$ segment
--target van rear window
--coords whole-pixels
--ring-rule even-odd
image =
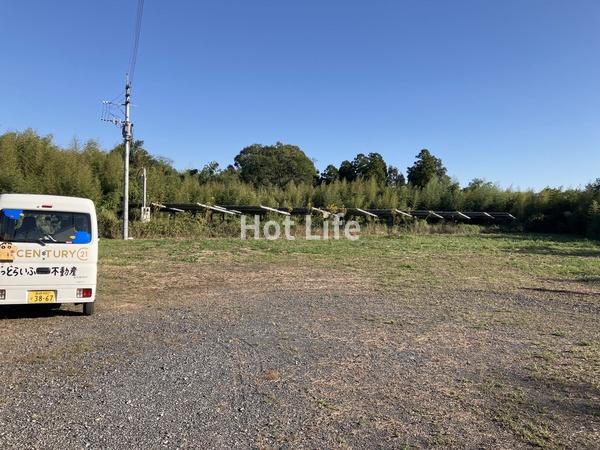
[[[91,222],[90,215],[83,213],[9,209],[2,209],[0,213],[0,240],[6,242],[29,242],[54,243],[86,244],[91,242]]]

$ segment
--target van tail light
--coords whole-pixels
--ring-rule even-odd
[[[6,298],[6,290],[2,289],[0,289],[0,300],[5,300]]]
[[[92,289],[90,288],[78,288],[76,294],[77,298],[91,298],[92,296]]]

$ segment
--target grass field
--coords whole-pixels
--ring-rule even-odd
[[[126,255],[123,259],[123,242],[111,241],[103,244],[103,267],[111,274],[123,267],[161,277],[168,269],[169,279],[183,281],[182,290],[195,288],[194,280],[198,273],[206,273],[203,283],[211,284],[211,275],[226,272],[226,289],[253,292],[257,290],[295,289],[312,293],[331,292],[343,299],[344,295],[385,296],[395,299],[394,314],[373,311],[365,314],[364,319],[375,327],[388,327],[391,335],[407,330],[406,313],[416,309],[419,313],[408,322],[418,329],[418,316],[438,317],[436,326],[454,329],[438,336],[440,352],[455,345],[471,347],[474,359],[483,359],[492,371],[477,382],[468,377],[448,389],[447,395],[459,402],[474,392],[492,404],[488,419],[496,421],[526,444],[548,446],[568,444],[568,416],[579,414],[580,428],[587,421],[599,425],[600,349],[598,317],[600,299],[600,248],[594,242],[572,238],[551,236],[508,235],[409,235],[398,237],[369,238],[358,241],[271,241],[212,240],[199,242],[179,241],[147,241],[126,243]],[[487,355],[479,346],[496,335],[506,340],[506,355]],[[137,296],[127,291],[121,301],[148,302],[150,297],[143,290]],[[114,292],[123,288],[118,280],[115,286],[108,286]],[[455,294],[478,292],[467,298]],[[589,435],[588,443],[598,436],[596,431]],[[511,295],[526,293],[513,302]],[[506,372],[511,368],[519,370],[507,377]],[[573,402],[568,412],[562,404]],[[223,282],[220,276],[215,276],[216,285]],[[497,299],[498,293],[511,300]],[[334,316],[337,310],[323,312]]]
[[[325,270],[345,271],[350,276],[366,277],[376,283],[376,289],[395,288],[417,288],[461,286],[497,286],[504,289],[521,288],[563,288],[574,283],[584,290],[600,282],[600,246],[592,241],[568,237],[539,235],[411,235],[388,237],[370,237],[353,242],[347,240],[307,241],[218,239],[197,241],[175,240],[151,240],[123,242],[107,240],[102,243],[102,261],[107,266],[135,266],[140,264],[161,267],[164,263],[178,267],[221,264],[244,265],[308,266]]]
[[[595,447],[600,440],[600,249],[596,242],[565,237],[479,234],[475,235],[413,235],[365,238],[358,241],[263,241],[217,240],[102,241],[97,314],[91,318],[76,318],[67,311],[44,317],[13,316],[4,321],[3,346],[15,350],[1,354],[0,374],[22,392],[43,392],[31,380],[38,376],[57,381],[66,376],[69,389],[104,386],[101,394],[82,397],[82,410],[53,411],[53,415],[107,415],[107,420],[98,422],[103,437],[92,434],[69,441],[51,440],[52,445],[108,446],[112,443],[151,445],[166,435],[173,446],[249,447],[366,448],[461,447],[528,448]],[[18,434],[18,415],[5,412],[25,407],[13,401],[6,385],[0,389],[0,423],[4,425],[6,442]],[[170,434],[152,420],[158,414],[177,426]],[[72,342],[54,348],[56,333],[70,337]],[[31,377],[18,382],[7,366]],[[32,323],[39,341],[31,346]],[[200,422],[190,419],[190,411],[196,411]],[[121,418],[134,416],[135,425]],[[29,444],[40,444],[30,435]]]

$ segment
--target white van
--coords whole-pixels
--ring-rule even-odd
[[[0,194],[0,305],[35,304],[49,304],[59,308],[62,303],[82,304],[85,316],[93,314],[97,280],[98,234],[95,207],[90,199],[55,196],[19,194]]]

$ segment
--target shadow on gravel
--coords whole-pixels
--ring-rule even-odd
[[[533,375],[516,375],[515,378],[521,386],[528,386],[529,392],[537,394],[535,400],[530,402],[530,406],[537,404],[538,408],[546,408],[547,410],[554,411],[559,414],[579,417],[588,416],[596,421],[600,414],[600,390],[595,386],[589,383],[581,381],[580,382],[548,376],[541,374]]]
[[[570,249],[566,250],[560,249],[554,247],[546,246],[528,246],[528,247],[515,250],[516,249],[510,249],[504,250],[510,253],[515,253],[537,255],[547,255],[565,257],[565,256],[582,257],[600,257],[600,250],[590,250],[586,249],[582,250],[574,250]]]
[[[514,241],[530,241],[547,242],[566,243],[577,242],[581,240],[581,237],[570,235],[547,234],[529,233],[516,233],[507,232],[503,233],[498,233],[490,234],[482,233],[480,236],[485,238],[495,240],[505,240],[509,238]]]
[[[65,310],[55,307],[51,307],[44,305],[0,305],[0,320],[35,318],[66,316],[81,316],[82,314],[75,311]]]
[[[536,287],[521,287],[522,290],[541,292],[554,293],[564,294],[571,295],[596,296],[600,296],[600,292],[592,292],[578,291],[563,289],[542,288]]]

